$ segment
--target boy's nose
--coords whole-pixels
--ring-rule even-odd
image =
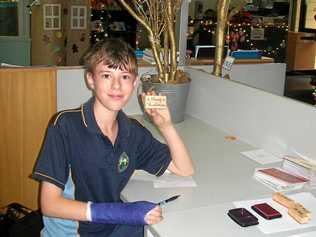
[[[121,85],[119,78],[114,77],[112,83],[112,88],[117,89],[118,89],[122,86]]]

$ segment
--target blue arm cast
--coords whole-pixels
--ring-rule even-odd
[[[121,203],[93,203],[90,205],[91,217],[91,221],[96,223],[115,224],[140,225],[145,225],[147,224],[144,219],[145,215],[158,204],[145,201],[137,201],[139,202]]]

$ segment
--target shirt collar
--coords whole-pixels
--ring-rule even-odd
[[[95,97],[91,97],[88,101],[81,106],[82,118],[83,122],[85,126],[88,130],[90,132],[98,134],[102,134],[101,130],[97,124],[94,114],[93,108],[95,100]],[[117,117],[119,129],[118,137],[120,138],[124,138],[129,136],[130,128],[130,120],[122,110],[121,109],[118,113]]]

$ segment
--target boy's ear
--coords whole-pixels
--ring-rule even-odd
[[[135,81],[134,79],[133,85],[134,87],[138,86],[139,80],[139,76],[136,76]]]
[[[91,72],[87,72],[86,77],[86,81],[88,88],[94,90],[94,81],[93,74]]]

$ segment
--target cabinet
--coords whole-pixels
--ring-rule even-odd
[[[38,183],[30,178],[31,173],[40,150],[48,123],[51,118],[56,112],[56,69],[52,68],[6,68],[0,69],[0,112],[1,110],[0,123],[2,127],[0,134],[0,207],[12,202],[18,202],[30,208],[37,208],[38,192]]]
[[[288,32],[287,58],[287,62],[288,70],[313,70],[316,68],[315,66],[316,46],[315,35],[314,33],[298,32]]]

